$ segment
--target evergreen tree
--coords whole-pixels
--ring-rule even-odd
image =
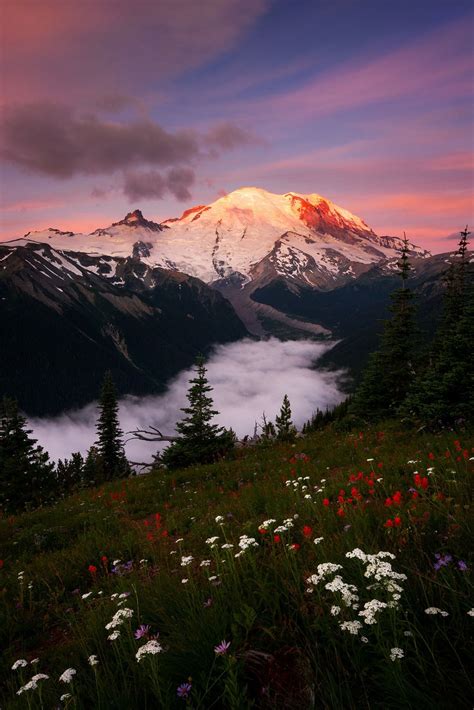
[[[98,485],[105,480],[103,469],[103,462],[96,446],[91,446],[87,453],[83,468],[83,483],[85,487],[92,487]]]
[[[103,480],[107,481],[115,478],[128,476],[130,472],[130,467],[125,456],[122,438],[122,432],[119,425],[118,414],[119,409],[117,399],[116,391],[111,372],[109,370],[105,375],[99,401],[99,417],[97,423],[97,440],[96,445],[101,464],[96,476],[96,482]]]
[[[8,513],[35,507],[52,499],[55,494],[54,466],[49,460],[49,456],[41,447],[36,445],[36,440],[30,437],[31,430],[26,429],[26,419],[20,415],[16,401],[5,397],[0,404],[0,509]]]
[[[412,390],[402,407],[402,414],[431,427],[451,425],[459,420],[474,421],[474,283],[473,272],[469,268],[467,238],[469,234],[467,227],[461,234],[458,249],[450,265],[445,278],[445,290],[443,302],[443,317],[434,340],[427,367],[416,380]]]
[[[385,321],[378,351],[371,355],[362,379],[349,408],[349,414],[355,415],[364,419],[377,420],[395,415],[399,406],[405,399],[414,379],[416,372],[417,350],[415,316],[412,291],[408,287],[407,282],[411,268],[409,261],[409,243],[405,235],[398,268],[402,284],[391,296],[391,318]]]
[[[210,422],[218,413],[213,407],[213,401],[209,394],[212,389],[207,380],[204,360],[201,356],[196,363],[196,376],[189,381],[190,387],[187,394],[189,406],[181,409],[186,416],[175,426],[180,437],[166,449],[161,456],[161,461],[170,468],[183,467],[196,464],[209,463],[230,451],[234,445],[236,435],[231,431]]]
[[[286,393],[283,399],[280,414],[276,416],[275,422],[276,426],[277,439],[281,441],[293,441],[296,434],[296,429],[292,421],[291,416],[292,416],[290,402]]]
[[[58,489],[58,493],[63,496],[76,491],[84,484],[84,460],[80,452],[76,452],[71,455],[71,459],[58,460],[56,470],[56,477]]]

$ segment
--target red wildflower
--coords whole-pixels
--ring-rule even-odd
[[[380,470],[383,466],[383,463],[381,462],[380,461],[377,465],[377,466]]]
[[[337,514],[339,517],[343,517],[345,516],[345,512],[343,508],[342,507],[337,510]]]
[[[90,566],[89,564],[88,570],[91,575],[95,575],[97,572],[97,567],[91,564]]]
[[[431,460],[435,460],[435,456],[434,453],[430,452],[428,455],[428,458]]]
[[[388,528],[392,528],[394,524],[392,519],[388,519],[384,524],[384,527]]]
[[[267,529],[263,528],[259,528],[258,531],[261,535],[264,535],[268,533]]]
[[[295,543],[291,545],[291,549],[295,550],[299,550],[300,548],[300,544],[296,543]]]
[[[310,526],[306,525],[303,528],[303,535],[307,538],[311,537],[313,532],[312,528]]]
[[[279,543],[281,542],[281,538],[280,535],[276,534],[275,534],[273,538],[273,539],[275,543]]]
[[[105,565],[107,564],[108,560],[107,556],[103,555],[101,558],[101,562]]]
[[[154,540],[154,535],[152,534],[154,533],[148,532],[146,536],[147,540],[152,541]]]
[[[392,506],[393,502],[392,498],[390,497],[388,497],[385,501],[385,506],[388,507]]]
[[[398,516],[396,516],[393,521],[395,526],[397,527],[401,525],[401,518]]]
[[[393,503],[397,505],[400,505],[402,501],[402,495],[400,491],[396,491],[392,496]]]
[[[329,506],[330,504],[330,500],[328,498],[324,498],[323,501],[323,505],[325,506]]]

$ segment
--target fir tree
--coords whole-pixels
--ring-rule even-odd
[[[56,470],[56,477],[59,495],[64,496],[77,490],[84,484],[84,461],[83,456],[78,451],[72,454],[70,459],[58,460]]]
[[[235,439],[234,433],[210,422],[218,413],[213,407],[213,401],[209,394],[212,389],[207,380],[204,360],[201,356],[196,363],[196,376],[189,381],[190,387],[187,394],[189,406],[181,409],[186,416],[175,426],[180,437],[164,451],[161,457],[162,462],[170,468],[183,467],[196,464],[210,463],[226,453],[233,447]]]
[[[443,302],[443,317],[432,346],[427,367],[416,380],[412,390],[402,407],[402,413],[406,416],[431,427],[451,425],[459,420],[470,421],[474,420],[474,283],[473,272],[469,270],[467,238],[469,234],[467,227],[461,234],[458,249],[450,265],[445,278],[445,290]]]
[[[103,465],[102,459],[96,446],[91,446],[87,453],[83,468],[83,483],[85,487],[92,487],[99,484],[104,480]]]
[[[36,445],[36,440],[30,437],[31,430],[26,429],[26,419],[19,413],[16,401],[5,397],[0,404],[0,509],[8,513],[37,506],[52,499],[56,493],[55,489],[54,466],[49,460],[49,456],[41,447]]]
[[[105,375],[99,402],[99,415],[97,423],[97,449],[100,460],[100,468],[97,472],[96,480],[110,480],[114,478],[129,476],[130,472],[130,467],[125,456],[122,438],[122,432],[119,425],[117,396],[111,372],[109,370]]]
[[[277,439],[281,441],[293,441],[296,434],[296,429],[292,421],[291,416],[292,416],[290,402],[287,394],[285,394],[283,400],[279,416],[278,414],[275,419]]]
[[[412,292],[408,287],[407,282],[411,268],[409,261],[409,243],[405,235],[398,265],[402,286],[391,295],[391,318],[385,321],[378,351],[371,355],[360,385],[357,389],[349,409],[350,414],[370,420],[377,420],[395,415],[399,406],[405,399],[416,374],[415,366],[417,358],[415,311]]]

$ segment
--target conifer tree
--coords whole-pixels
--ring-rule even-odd
[[[399,406],[405,400],[416,373],[417,347],[416,338],[415,311],[412,292],[408,287],[407,282],[411,268],[409,260],[409,243],[405,235],[398,268],[402,284],[391,296],[391,318],[385,321],[378,351],[372,354],[349,409],[349,413],[370,420],[377,420],[395,415]]]
[[[170,468],[183,467],[196,464],[209,463],[228,452],[234,446],[235,436],[231,430],[227,430],[211,422],[218,413],[213,407],[213,401],[209,394],[212,390],[206,377],[206,370],[203,357],[199,357],[196,362],[196,376],[189,381],[190,387],[187,394],[189,406],[181,409],[186,416],[175,426],[180,437],[164,451],[161,457],[162,462]]]
[[[58,489],[58,493],[63,496],[78,490],[84,484],[84,459],[80,452],[76,452],[72,454],[70,459],[58,460],[56,470],[56,477]]]
[[[290,402],[287,394],[285,394],[283,400],[279,416],[278,414],[275,419],[277,438],[281,441],[290,441],[294,440],[296,433],[296,429],[291,418],[292,415]]]
[[[49,460],[49,456],[42,447],[36,445],[36,440],[30,437],[31,431],[26,428],[26,419],[19,413],[16,401],[5,397],[0,404],[0,509],[8,513],[35,507],[52,499],[55,494],[54,466]]]
[[[121,431],[118,418],[118,405],[116,391],[111,372],[107,371],[105,375],[99,401],[99,415],[97,423],[97,439],[96,443],[100,464],[100,471],[97,471],[97,481],[103,480],[107,481],[115,478],[128,476],[130,472],[130,467],[125,456]]]
[[[101,456],[99,454],[97,446],[91,446],[87,453],[83,468],[83,483],[85,487],[92,487],[99,484],[105,480],[103,472],[103,464]]]
[[[474,273],[469,269],[468,252],[468,233],[467,226],[461,235],[458,251],[454,254],[445,278],[445,291],[443,301],[443,317],[432,346],[427,367],[416,380],[413,387],[402,408],[402,414],[431,427],[451,425],[459,420],[474,421]]]

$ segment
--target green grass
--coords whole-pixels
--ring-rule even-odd
[[[327,429],[290,444],[240,450],[235,460],[173,472],[159,472],[75,494],[55,506],[1,521],[0,622],[2,708],[202,708],[340,708],[345,709],[378,708],[471,708],[473,697],[469,666],[474,619],[467,613],[474,605],[471,579],[473,436],[468,434],[418,434],[397,431],[390,423],[384,432],[373,430],[340,434]],[[389,551],[395,558],[383,558],[407,579],[395,580],[403,589],[394,604],[391,571],[382,569],[380,579],[364,576],[368,562],[345,554],[357,548],[368,554]],[[148,625],[163,649],[137,662],[135,653],[148,639],[135,640],[134,633],[140,624]],[[359,607],[345,606],[340,589],[325,589],[338,574],[359,598]],[[121,636],[112,642],[105,627],[120,607],[134,612],[118,627]],[[374,624],[365,624],[359,613],[372,598],[390,605],[376,612]],[[313,585],[306,580],[328,561],[342,566]],[[19,696],[17,690],[38,672],[50,676]],[[360,620],[362,627],[355,636],[340,626],[344,621]],[[71,685],[59,681],[59,676],[70,666],[77,671]],[[187,681],[193,686],[187,699],[177,698],[177,687]],[[243,534],[257,541],[236,558]],[[227,653],[218,656],[213,649],[223,640],[231,642]],[[275,536],[274,529],[291,517],[293,526]],[[405,657],[391,661],[392,648],[402,648]],[[428,607],[437,607],[450,615],[425,614]],[[443,566],[435,570],[436,555],[448,555]],[[133,564],[112,572],[114,560]],[[29,664],[14,671],[10,668],[18,658]],[[275,519],[266,532],[258,531],[267,519]],[[91,668],[87,658],[96,654],[99,664]],[[193,556],[188,565],[181,566],[181,556]],[[215,548],[205,541],[219,535]]]

